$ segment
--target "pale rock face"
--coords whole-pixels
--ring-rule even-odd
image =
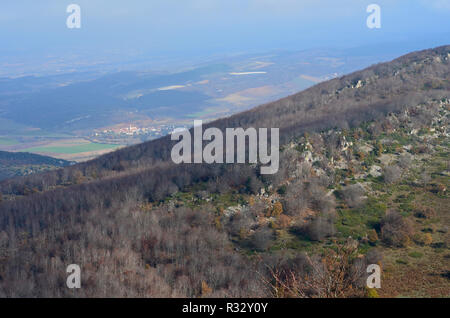
[[[305,161],[310,162],[310,163],[314,161],[313,160],[312,153],[310,151],[306,151],[304,154],[304,157]]]
[[[347,169],[348,167],[348,166],[347,162],[343,160],[338,160],[340,161],[335,161],[335,164],[334,165],[336,169]]]
[[[366,144],[362,145],[359,148],[359,150],[367,154],[370,153],[373,149],[374,148],[370,145]]]
[[[232,206],[225,209],[223,213],[225,217],[230,217],[238,213],[244,213],[248,211],[248,207],[246,206],[238,205],[236,206]]]
[[[373,165],[370,170],[369,173],[374,177],[378,177],[382,175],[382,168],[380,166],[374,165]]]
[[[345,152],[343,151],[349,150],[347,149],[353,145],[353,143],[352,142],[348,142],[345,138],[344,136],[343,139],[341,143],[341,148],[342,146],[341,151]]]

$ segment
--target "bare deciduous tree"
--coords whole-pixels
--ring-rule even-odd
[[[397,166],[389,166],[384,169],[384,179],[386,183],[390,184],[398,182],[401,179],[402,175],[402,170]]]
[[[359,262],[355,262],[357,249],[353,244],[345,244],[343,245],[338,245],[337,250],[327,249],[322,257],[311,257],[306,254],[307,271],[297,272],[290,270],[285,271],[276,269],[270,269],[271,276],[271,280],[265,280],[266,285],[268,285],[271,292],[274,297],[313,298],[331,298],[363,296],[363,289],[359,283],[364,274],[364,267]]]

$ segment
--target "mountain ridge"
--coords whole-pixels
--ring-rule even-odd
[[[214,127],[221,129],[237,127],[273,127],[280,128],[280,144],[286,144],[293,136],[302,134],[306,131],[314,131],[359,124],[365,120],[374,119],[385,114],[390,111],[402,109],[409,103],[420,103],[430,97],[438,99],[444,97],[450,89],[450,83],[448,83],[450,46],[442,46],[437,48],[415,52],[405,55],[390,62],[378,64],[357,72],[342,77],[318,84],[306,90],[271,103],[265,104],[250,110],[205,124],[203,128]],[[159,139],[124,148],[84,163],[73,166],[68,170],[77,169],[83,171],[87,170],[110,171],[118,172],[141,165],[150,167],[155,162],[160,162],[164,167],[164,161],[170,162],[170,151],[175,142],[170,141],[170,136],[166,136]],[[364,97],[360,90],[355,88],[359,81],[366,80],[371,76],[387,76],[396,72],[396,78],[403,76],[402,83],[409,85],[407,89],[393,91],[393,87],[383,78],[363,87],[369,96],[370,101],[361,101]],[[376,91],[382,92],[372,99],[366,89],[376,84],[381,87],[375,87]],[[407,76],[419,71],[423,73],[421,79],[409,80]],[[419,61],[425,63],[416,70],[414,68]],[[436,71],[440,78],[426,73]],[[410,66],[400,74],[399,70],[406,66]],[[443,66],[436,70],[435,62]],[[437,87],[433,88],[433,80],[438,82]],[[350,98],[360,99],[355,104]],[[430,85],[430,89],[425,89],[425,85]],[[312,110],[312,105],[318,105]],[[333,110],[338,107],[339,112]],[[417,88],[417,92],[411,92]],[[352,107],[346,106],[346,102]],[[440,59],[438,63],[435,58]],[[297,120],[296,124],[291,123]]]

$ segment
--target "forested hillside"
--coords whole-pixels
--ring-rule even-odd
[[[91,161],[58,170],[0,182],[0,296],[70,296],[74,293],[65,287],[65,265],[80,264],[83,272],[83,288],[76,291],[75,296],[128,296],[235,297],[264,296],[285,297],[450,296],[448,265],[449,223],[449,144],[448,125],[450,105],[450,46],[408,54],[398,59],[320,84],[300,93],[209,124],[204,127],[278,127],[281,140],[280,169],[276,175],[260,175],[258,166],[242,164],[173,164],[169,156],[173,143],[169,137],[122,149]],[[383,288],[377,291],[364,289],[365,265],[375,263],[383,266]]]
[[[72,163],[68,161],[40,155],[28,153],[21,153],[23,152],[16,153],[0,151],[0,180],[20,176],[46,171],[70,165]]]

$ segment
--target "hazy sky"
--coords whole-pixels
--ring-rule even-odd
[[[348,47],[389,42],[414,41],[419,48],[450,43],[450,0],[227,0],[55,0],[3,0],[0,4],[0,55],[21,53],[34,54],[86,51],[104,51],[115,50],[121,52],[139,50],[151,55],[170,53],[182,54],[256,51],[271,49],[304,49],[318,47]],[[366,25],[366,6],[372,3],[381,5],[382,29],[368,29]],[[81,6],[82,29],[67,29],[66,24],[66,8],[71,2]]]

